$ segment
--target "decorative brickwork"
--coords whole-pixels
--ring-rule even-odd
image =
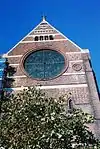
[[[89,104],[90,103],[89,96],[88,88],[86,87],[82,87],[78,88],[71,88],[61,89],[63,88],[59,89],[47,89],[43,91],[49,96],[55,97],[55,98],[59,97],[63,95],[65,95],[69,92],[72,93],[72,96],[75,104]]]
[[[28,86],[41,85],[62,85],[77,84],[86,84],[86,80],[85,75],[70,75],[66,76],[60,76],[52,80],[44,81],[39,81],[28,77],[14,78],[15,81],[13,82],[12,87],[18,87],[24,86],[28,87],[26,86],[30,87]],[[7,87],[10,87],[8,84]]]
[[[43,41],[45,42],[37,42],[33,43],[35,42],[31,43],[18,43],[20,44],[16,46],[9,54],[10,55],[21,55],[26,53],[24,52],[27,52],[31,50],[38,49],[46,48],[59,50],[65,52],[79,52],[79,49],[73,45],[68,41],[67,40],[65,41],[56,41],[52,40],[54,41],[48,42]]]
[[[76,71],[80,71],[82,69],[82,65],[80,63],[76,63],[72,65],[72,68]]]

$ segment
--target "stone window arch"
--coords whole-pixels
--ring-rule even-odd
[[[55,39],[54,38],[53,35],[50,35],[49,38],[51,40]]]
[[[43,36],[40,36],[40,40],[43,40]]]
[[[69,96],[67,100],[67,108],[69,113],[71,113],[73,111],[75,104],[74,106],[74,101],[71,93],[69,93]]]
[[[48,40],[48,36],[45,36],[45,40]]]
[[[36,41],[40,40],[38,38],[38,36],[35,36],[34,40]]]

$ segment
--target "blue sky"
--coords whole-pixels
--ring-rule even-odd
[[[47,0],[1,0],[0,3],[0,54],[5,53],[9,50],[21,39],[38,24],[41,20],[41,17],[44,13],[47,17],[47,20],[65,35],[70,39],[80,46],[82,48],[88,48],[90,51],[91,56],[92,60],[92,64],[95,72],[99,87],[100,88],[100,57],[100,4],[100,0]]]

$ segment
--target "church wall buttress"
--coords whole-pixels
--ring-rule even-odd
[[[90,56],[84,58],[84,64],[86,76],[88,86],[89,92],[89,97],[91,106],[94,114],[93,114],[96,120],[95,123],[96,127],[95,125],[95,130],[96,136],[100,138],[100,103],[99,94],[97,90],[96,84],[93,72],[90,59],[89,57]]]

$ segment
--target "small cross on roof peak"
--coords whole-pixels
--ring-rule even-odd
[[[42,17],[42,21],[45,22],[46,20],[46,16],[44,14]]]

